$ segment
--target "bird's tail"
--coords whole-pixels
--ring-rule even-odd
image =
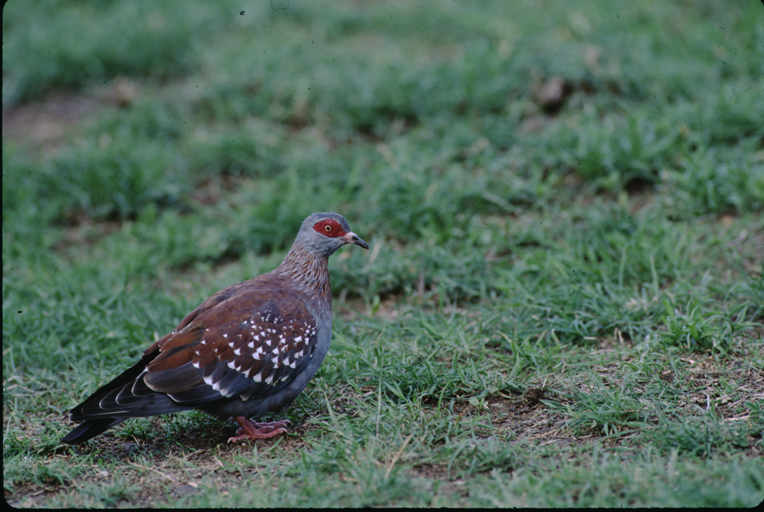
[[[65,444],[81,444],[128,418],[149,416],[177,412],[189,409],[204,401],[185,404],[179,404],[166,394],[153,391],[143,380],[145,368],[159,353],[158,349],[143,356],[141,360],[110,382],[97,390],[87,399],[71,411],[70,420],[83,422],[61,440]],[[192,367],[190,363],[186,366]]]
[[[123,421],[126,418],[97,418],[99,419],[87,420],[79,425],[60,441],[71,445],[76,444],[80,444],[102,433],[111,427]]]
[[[123,421],[128,416],[111,416],[104,414],[99,417],[92,414],[100,411],[98,405],[104,396],[129,384],[141,374],[145,367],[158,353],[158,350],[148,355],[144,355],[141,360],[112,381],[99,389],[84,402],[73,409],[70,416],[73,421],[83,421],[60,441],[69,444],[80,444],[102,433],[111,427]],[[96,409],[89,414],[82,411],[84,407]]]

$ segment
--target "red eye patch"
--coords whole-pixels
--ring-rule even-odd
[[[313,226],[314,230],[326,236],[333,238],[342,236],[346,233],[339,223],[336,220],[330,219],[324,220],[317,223]]]

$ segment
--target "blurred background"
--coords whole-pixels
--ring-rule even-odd
[[[7,4],[3,18],[3,191],[5,228],[34,219],[33,226],[75,225],[85,221],[150,220],[154,223],[182,222],[187,235],[206,240],[180,259],[235,257],[248,247],[264,252],[287,245],[298,222],[313,210],[337,209],[368,231],[400,240],[430,238],[438,243],[469,236],[474,215],[506,215],[587,194],[655,190],[663,199],[683,204],[679,216],[760,209],[764,193],[761,175],[763,16],[758,2],[635,2],[631,5],[512,2],[310,2],[275,0],[260,2],[51,1]]]

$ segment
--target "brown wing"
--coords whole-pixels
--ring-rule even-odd
[[[238,396],[245,400],[264,397],[278,390],[307,365],[314,349],[316,333],[316,321],[302,301],[293,299],[270,302],[254,310],[239,302],[233,308],[225,309],[215,308],[198,316],[182,331],[167,339],[161,348],[161,353],[148,365],[143,379],[152,390],[167,394],[177,403],[197,403]]]

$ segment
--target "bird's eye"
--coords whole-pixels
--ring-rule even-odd
[[[331,232],[332,230],[332,226],[327,224],[326,226],[325,224],[325,228],[326,232]]]

